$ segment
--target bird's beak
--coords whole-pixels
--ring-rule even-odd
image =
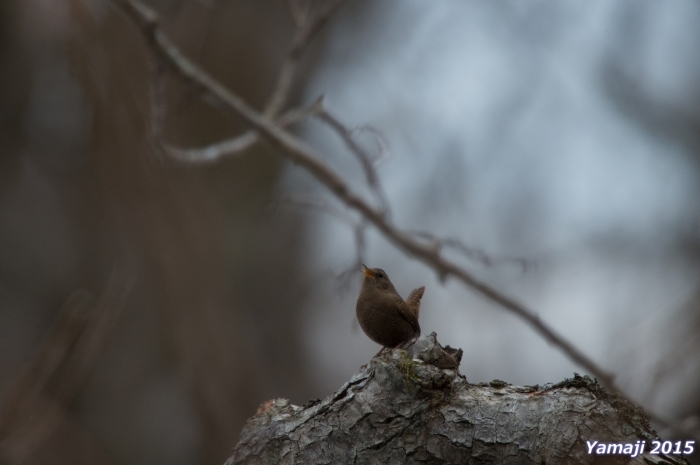
[[[362,264],[363,269],[361,271],[366,277],[375,278],[376,276],[374,272],[369,268],[366,265]]]

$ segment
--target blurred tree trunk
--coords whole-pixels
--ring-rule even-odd
[[[110,347],[74,404],[66,407],[70,415],[51,438],[29,453],[28,463],[40,463],[49,455],[54,463],[78,463],[85,444],[98,444],[126,463],[174,462],[159,452],[169,450],[174,439],[163,432],[160,441],[143,441],[139,432],[154,424],[186,424],[196,442],[182,462],[218,463],[228,455],[249,412],[279,388],[292,398],[305,399],[310,388],[302,350],[301,309],[305,293],[302,269],[304,224],[299,217],[265,214],[284,167],[262,143],[232,159],[207,167],[165,162],[154,151],[148,136],[150,64],[139,31],[107,1],[40,2],[42,6],[9,0],[0,5],[0,124],[3,156],[0,161],[0,297],[3,313],[3,337],[37,319],[25,349],[6,352],[0,360],[2,388],[6,388],[26,364],[66,297],[76,289],[86,289],[96,296],[118,262],[136,281],[121,327],[116,330]],[[263,107],[291,40],[292,24],[283,1],[272,0],[214,1],[155,1],[171,35],[182,49],[253,105]],[[201,102],[198,96],[173,81],[167,94],[173,116],[167,122],[169,140],[187,146],[211,142],[236,134],[247,127]],[[182,389],[187,397],[139,420],[141,406],[148,405],[148,388],[161,388],[164,379],[168,389]],[[84,120],[86,130],[68,134],[60,125],[38,145],[30,127],[33,115],[45,116],[47,124]],[[44,90],[59,98],[67,90],[37,56],[66,70],[66,82],[78,98],[69,102],[35,99]],[[62,137],[73,137],[65,150],[56,141]],[[40,210],[35,203],[47,197],[52,201]],[[27,183],[30,174],[41,189]],[[73,427],[80,422],[91,426],[87,429]],[[193,410],[194,417],[176,415]]]
[[[274,218],[260,213],[269,201],[281,170],[281,162],[260,145],[232,160],[203,168],[163,161],[153,151],[148,138],[150,64],[139,34],[125,17],[114,11],[97,23],[78,7],[73,10],[83,31],[72,44],[72,59],[93,108],[94,131],[91,143],[92,186],[99,203],[94,209],[107,214],[106,222],[114,244],[119,244],[138,264],[147,288],[147,298],[158,312],[162,326],[154,336],[161,335],[186,384],[204,434],[206,462],[227,455],[252,405],[257,405],[268,386],[281,386],[293,396],[301,396],[308,388],[300,346],[300,297],[301,223],[288,217]],[[209,2],[208,9],[196,2],[163,3],[170,30],[182,49],[250,102],[261,106],[273,84],[277,66],[283,57],[291,31],[283,2],[271,1]],[[188,147],[229,137],[247,128],[201,102],[198,96],[172,82],[168,96],[174,117],[168,120],[169,139]]]

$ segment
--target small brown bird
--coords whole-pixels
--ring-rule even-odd
[[[364,332],[370,339],[384,347],[394,348],[407,341],[420,335],[421,329],[418,321],[420,308],[420,301],[426,288],[421,287],[412,291],[406,301],[401,298],[384,270],[377,268],[370,269],[363,264],[362,272],[365,276],[357,303],[356,312],[359,323]]]

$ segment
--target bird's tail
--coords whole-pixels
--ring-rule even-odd
[[[416,289],[411,292],[406,300],[407,307],[416,318],[417,319],[419,318],[420,308],[420,302],[425,290],[424,286]]]

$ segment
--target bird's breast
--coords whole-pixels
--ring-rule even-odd
[[[405,309],[405,302],[398,296],[376,295],[381,293],[368,293],[364,295],[361,293],[356,309],[357,317],[361,327],[370,339],[386,347],[394,347],[410,339],[420,333],[417,322],[413,324],[407,320]]]

